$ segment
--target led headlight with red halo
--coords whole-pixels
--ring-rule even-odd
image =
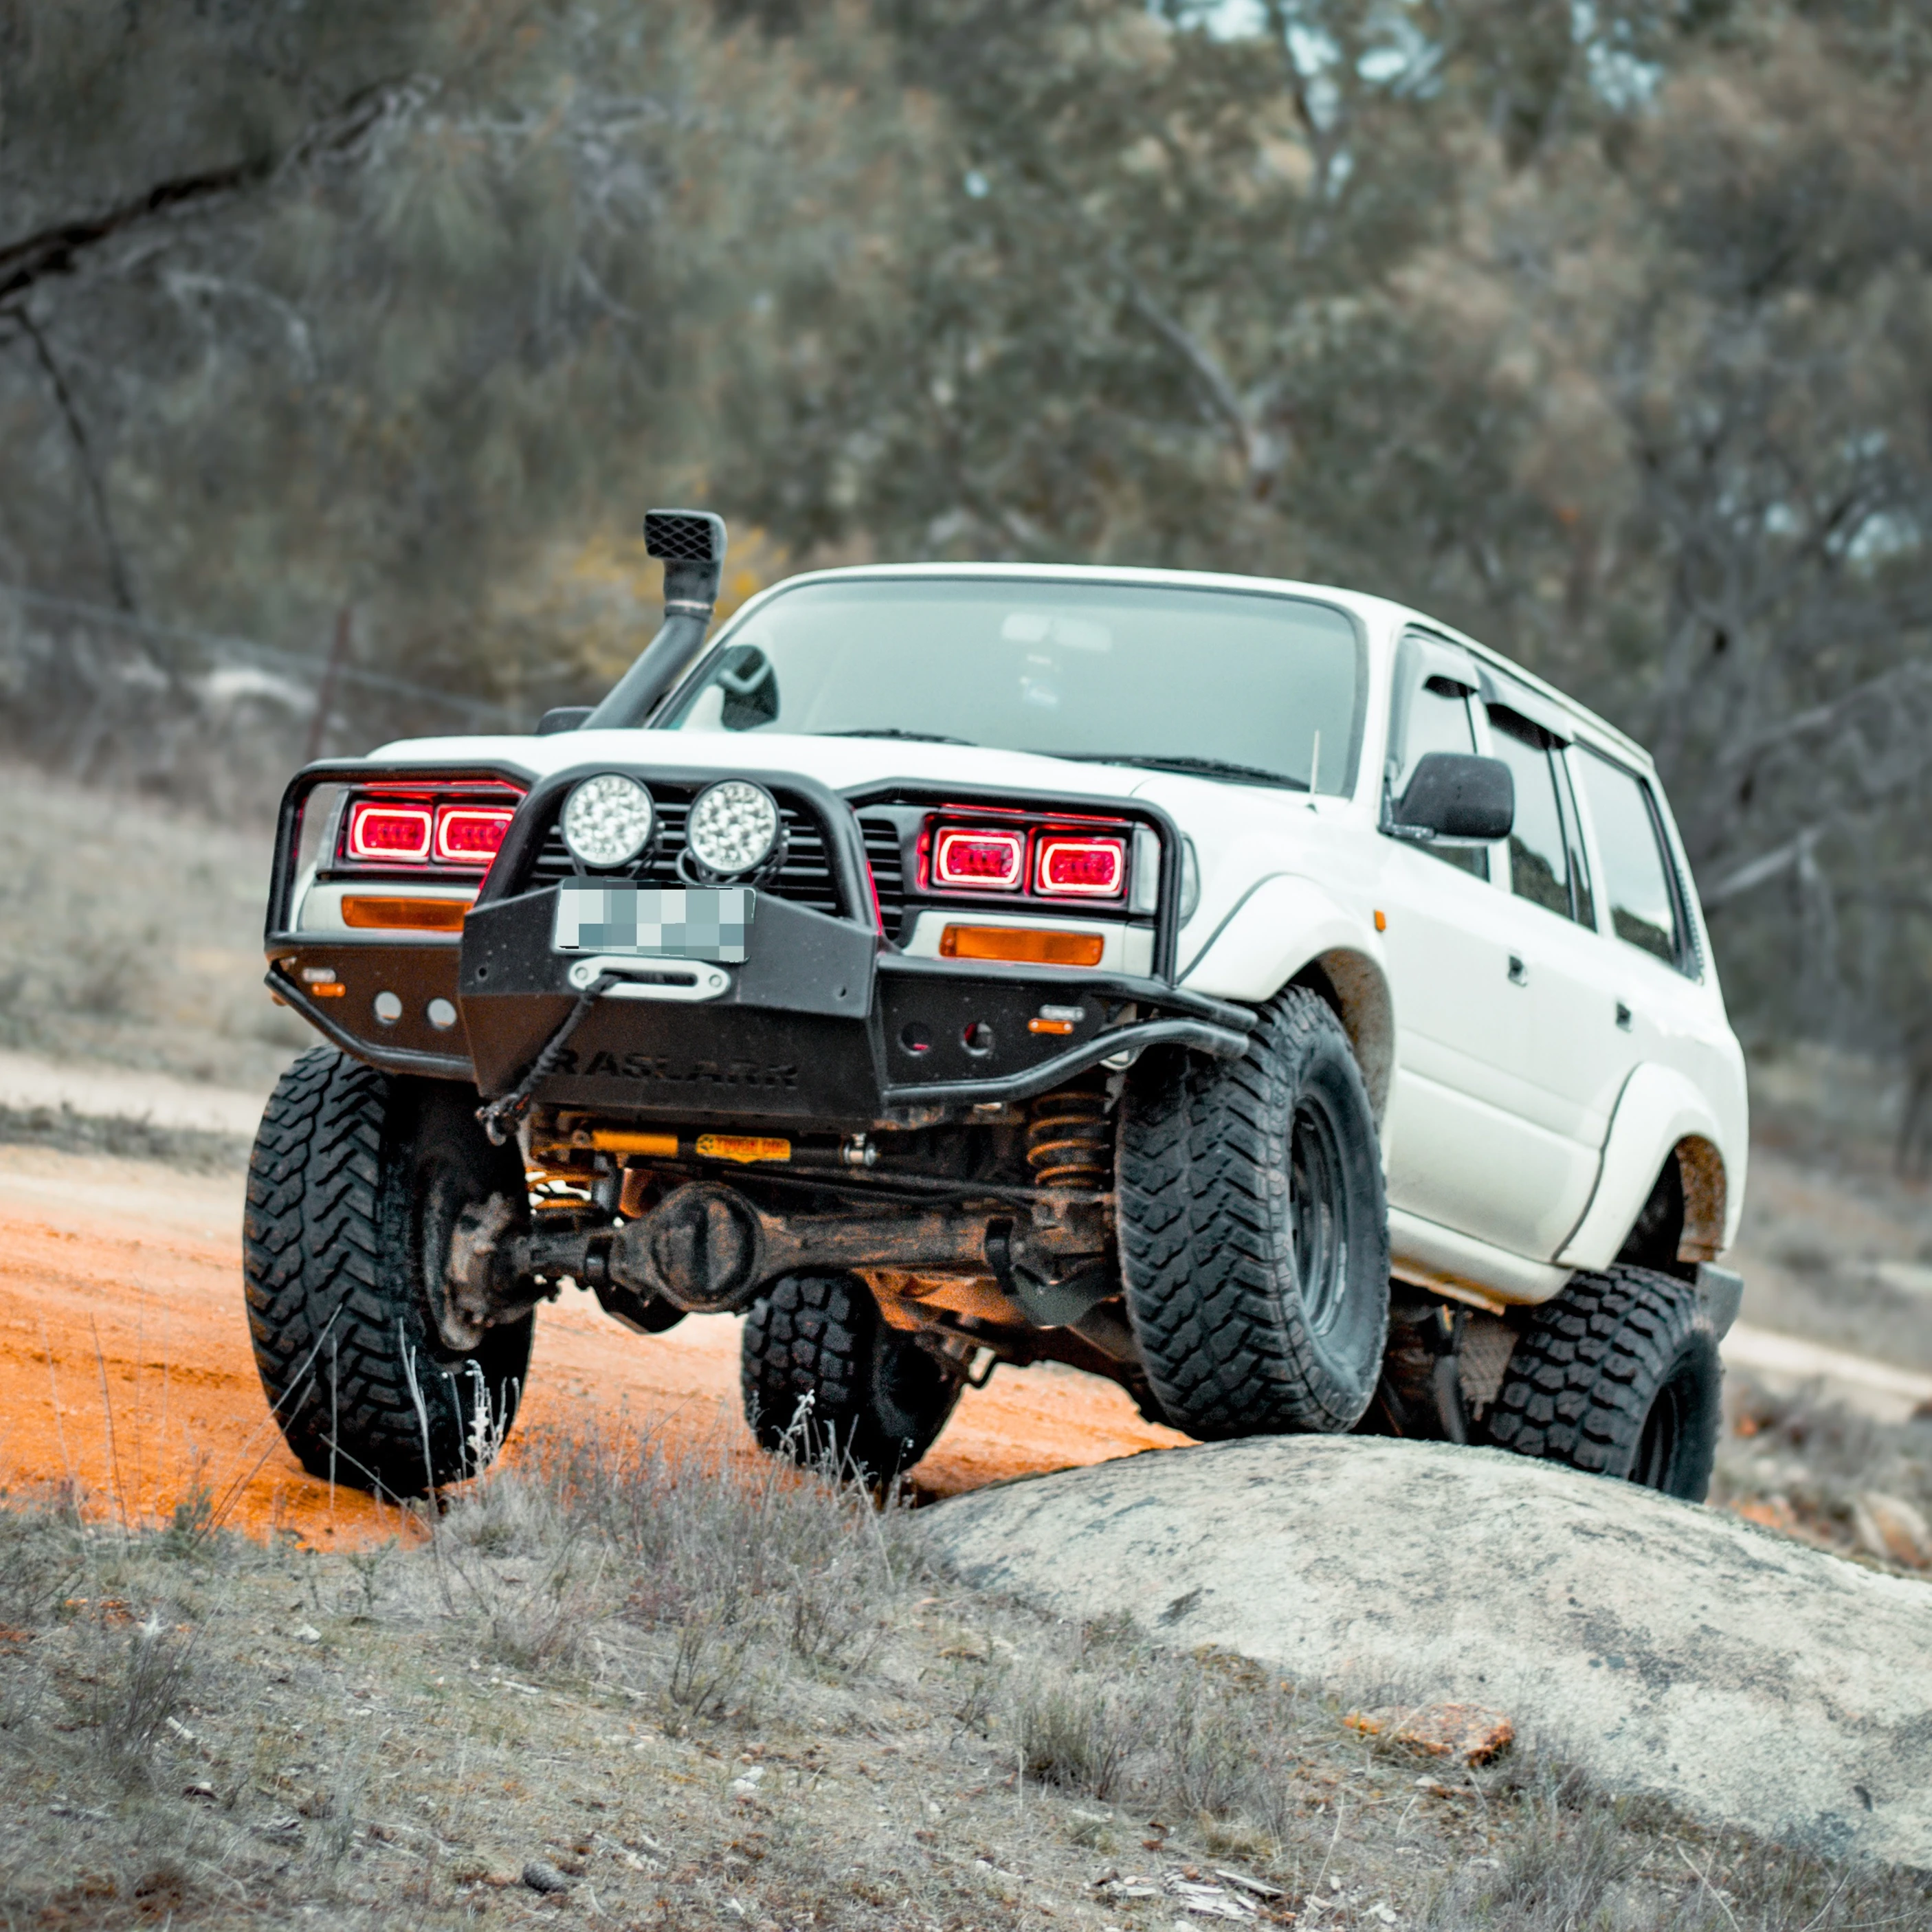
[[[347,856],[365,862],[418,864],[428,862],[431,854],[433,814],[428,803],[380,799],[357,800],[351,807],[346,844]]]
[[[434,847],[435,858],[440,862],[459,867],[487,868],[500,848],[514,814],[511,807],[454,804],[440,806],[436,818]]]
[[[1070,836],[1048,832],[1040,838],[1035,866],[1035,891],[1043,896],[1095,898],[1119,897],[1126,882],[1126,841],[1120,838]]]
[[[784,826],[782,816],[775,798],[761,786],[748,780],[730,779],[711,784],[694,800],[685,826],[686,850],[690,859],[705,876],[716,879],[740,878],[759,872],[779,855]]]
[[[1012,891],[1022,886],[1025,872],[1026,835],[1018,830],[942,827],[934,838],[932,878],[935,886],[957,890]]]

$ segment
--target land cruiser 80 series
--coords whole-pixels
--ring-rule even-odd
[[[1298,584],[1152,570],[944,565],[828,570],[777,584],[707,638],[725,536],[716,517],[665,511],[646,523],[667,582],[664,628],[601,704],[547,715],[532,735],[416,740],[302,771],[283,803],[266,935],[271,988],[325,1038],[289,1068],[267,1107],[253,1158],[246,1228],[247,1300],[263,1382],[304,1464],[400,1495],[461,1478],[492,1454],[515,1413],[541,1304],[581,1290],[646,1336],[694,1314],[741,1315],[746,1415],[768,1449],[838,1455],[885,1481],[926,1453],[966,1387],[1002,1365],[1056,1361],[1120,1383],[1148,1414],[1196,1437],[1366,1430],[1484,1443],[1700,1498],[1714,1449],[1721,1338],[1741,1285],[1718,1266],[1742,1204],[1747,1139],[1744,1074],[1666,800],[1640,746],[1472,639],[1378,598]]]

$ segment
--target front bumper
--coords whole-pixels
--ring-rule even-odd
[[[1165,1043],[1228,1058],[1244,1051],[1254,1016],[1246,1009],[1178,988],[1155,976],[915,958],[884,944],[874,926],[758,890],[746,962],[706,971],[716,991],[702,998],[628,982],[607,994],[582,1018],[553,1073],[530,1096],[538,1103],[649,1120],[710,1118],[827,1128],[928,1124],[952,1112],[1028,1100],[1099,1065]],[[459,937],[302,932],[290,892],[277,892],[268,936],[271,988],[338,1046],[385,1071],[469,1082],[490,1098],[514,1090],[577,1004],[581,986],[568,976],[581,956],[554,950],[557,886],[511,890],[547,802],[580,775],[566,774],[534,791]],[[870,874],[856,834],[826,840],[846,905],[872,904]],[[828,828],[850,822],[850,806],[829,792],[812,800]],[[341,992],[320,997],[314,983],[324,974]],[[820,790],[788,778],[794,794]]]
[[[645,1119],[726,1114],[735,1120],[864,1127],[911,1114],[1025,1100],[1103,1061],[1166,1042],[1227,1058],[1244,1051],[1252,1018],[1244,1010],[1146,979],[1012,968],[960,968],[878,952],[876,937],[842,921],[760,896],[752,958],[728,972],[728,990],[704,1002],[605,996],[582,1021],[554,1074],[532,1096],[538,1102]],[[512,1090],[572,1010],[578,994],[566,977],[574,960],[550,948],[555,891],[548,889],[472,911],[461,940],[410,944],[308,938],[278,950],[269,985],[340,1048],[387,1071],[471,1082],[488,1097]],[[1066,1034],[1029,1030],[1042,1004],[1081,1015]],[[322,1000],[302,979],[306,968],[329,968],[344,992]],[[440,998],[455,1006],[458,1025],[440,1030],[426,1017]],[[386,992],[402,1003],[403,1018],[385,1025],[376,1003]]]

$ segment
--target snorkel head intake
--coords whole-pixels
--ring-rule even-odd
[[[664,621],[658,633],[602,702],[590,712],[578,729],[640,728],[703,647],[716,601],[728,543],[724,520],[712,513],[684,509],[655,509],[647,512],[644,526],[647,554],[664,564]]]

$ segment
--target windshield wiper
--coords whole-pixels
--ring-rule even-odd
[[[1104,763],[1264,784],[1303,792],[1308,790],[1306,782],[1287,775],[1223,760],[1174,754],[1051,752],[1040,754],[1075,761]]]
[[[856,728],[818,735],[886,739],[962,746],[976,748],[975,741],[949,735],[891,728]]]

